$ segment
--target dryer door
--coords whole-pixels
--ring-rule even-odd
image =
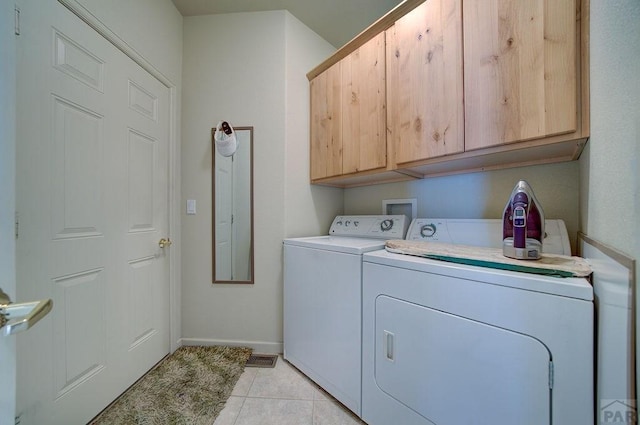
[[[375,302],[375,381],[380,389],[433,424],[522,424],[540,425],[550,423],[550,392],[549,377],[550,355],[546,347],[538,340],[528,336],[380,294]]]

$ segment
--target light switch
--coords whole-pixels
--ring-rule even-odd
[[[196,213],[196,200],[192,199],[189,199],[188,201],[187,199],[186,212],[189,215],[195,215]]]

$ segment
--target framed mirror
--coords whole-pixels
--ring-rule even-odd
[[[253,264],[253,157],[252,149],[253,141],[253,127],[234,127],[238,144],[235,153],[231,156],[224,156],[219,153],[214,140],[216,128],[212,128],[212,192],[212,203],[213,279],[213,283],[237,283],[250,284],[254,283]]]

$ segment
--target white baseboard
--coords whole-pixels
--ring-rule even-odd
[[[270,354],[279,354],[283,353],[283,343],[279,342],[255,341],[224,340],[195,338],[182,338],[180,341],[180,345],[189,346],[223,346],[246,347],[252,348],[255,353]]]

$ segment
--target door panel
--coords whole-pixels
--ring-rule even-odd
[[[85,300],[104,299],[106,274],[104,269],[86,271],[72,276],[65,276],[54,279],[54,289],[53,298],[55,305],[53,320],[54,336],[54,357],[53,361],[54,381],[55,398],[63,396],[104,369],[107,362],[104,344],[106,337],[106,311],[103,303],[90,303]]]
[[[104,213],[102,209],[103,185],[101,174],[95,171],[102,168],[102,155],[104,147],[103,117],[99,114],[70,101],[53,96],[53,118],[52,177],[51,187],[53,191],[51,208],[53,239],[70,239],[101,236],[104,226]]]
[[[157,245],[160,238],[168,236],[168,138],[169,98],[168,89],[57,2],[48,0],[37,3],[25,2],[21,15],[23,31],[19,41],[18,115],[17,202],[21,218],[21,232],[17,246],[18,296],[22,299],[53,298],[53,313],[18,339],[17,410],[22,424],[57,424],[86,423],[169,351],[169,307],[168,254]]]

